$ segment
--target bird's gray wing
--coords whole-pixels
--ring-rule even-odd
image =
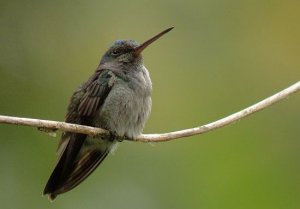
[[[57,195],[70,190],[76,186],[88,176],[102,161],[107,155],[109,151],[109,147],[105,144],[100,147],[87,146],[88,148],[82,149],[88,135],[68,132],[64,132],[59,146],[59,159],[57,164],[48,181],[43,194],[48,194],[50,199],[54,199]],[[97,112],[105,100],[111,89],[113,87],[115,78],[113,73],[108,70],[97,70],[93,76],[74,93],[71,99],[65,122],[93,126],[93,120]]]
[[[65,119],[65,122],[70,123],[85,125],[93,126],[93,119],[96,113],[105,100],[107,96],[114,84],[115,76],[111,71],[103,69],[105,70],[98,70],[90,77],[88,81],[79,87],[73,94],[70,100],[67,112]],[[57,153],[60,155],[65,148],[67,143],[69,139],[70,132],[64,132],[59,143]]]

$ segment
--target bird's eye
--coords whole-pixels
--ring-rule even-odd
[[[116,56],[120,54],[121,52],[121,50],[119,49],[115,49],[112,51],[112,55]]]

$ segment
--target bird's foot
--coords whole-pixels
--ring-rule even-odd
[[[116,140],[119,142],[121,142],[127,139],[127,137],[125,136],[117,136]]]
[[[127,138],[126,136],[122,136],[116,135],[118,134],[114,132],[110,132],[110,135],[109,140],[111,141],[118,140],[116,141],[121,142]]]
[[[99,140],[99,138],[103,140],[108,140],[112,142],[116,140],[119,142],[121,142],[129,138],[125,136],[120,136],[115,132],[111,132],[111,131],[108,133],[102,134],[94,136],[94,138],[98,138]]]

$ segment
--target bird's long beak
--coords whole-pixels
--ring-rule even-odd
[[[175,27],[171,27],[167,29],[166,29],[153,37],[143,43],[139,46],[135,48],[134,53],[134,54],[136,57],[141,54],[141,53],[145,48],[158,39],[165,34],[172,30]]]

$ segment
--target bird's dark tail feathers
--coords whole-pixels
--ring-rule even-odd
[[[91,147],[83,152],[80,152],[82,146],[84,142],[84,140],[77,139],[73,140],[71,139],[67,145],[66,148],[61,155],[58,162],[47,183],[43,192],[44,195],[48,195],[49,200],[53,201],[57,195],[64,193],[74,188],[90,175],[105,158],[109,152],[109,148],[103,149],[104,150],[96,149]]]

